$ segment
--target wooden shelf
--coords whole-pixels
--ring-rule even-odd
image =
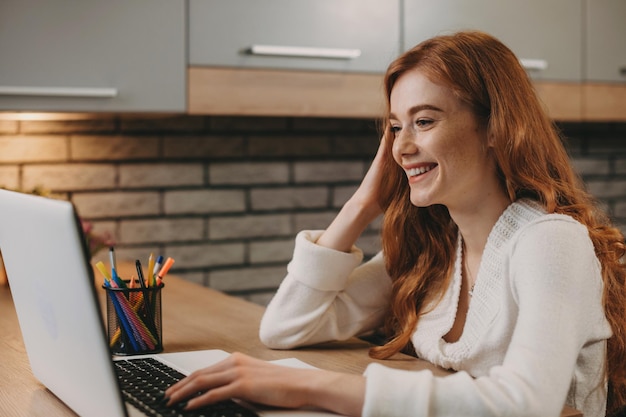
[[[270,116],[365,118],[379,118],[384,114],[385,106],[381,74],[254,69],[201,67],[189,67],[188,72],[188,114],[195,115]],[[536,89],[549,114],[554,120],[571,122],[580,121],[626,121],[626,85],[535,81]]]

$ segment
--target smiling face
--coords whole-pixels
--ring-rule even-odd
[[[470,106],[458,98],[450,88],[432,82],[418,70],[410,70],[400,76],[393,87],[390,97],[390,126],[395,138],[392,149],[394,160],[405,170],[411,190],[410,195],[412,204],[422,207],[438,204],[446,205],[450,211],[469,207],[477,207],[491,195],[502,193],[496,173],[495,163],[489,152],[486,127],[478,121]]]

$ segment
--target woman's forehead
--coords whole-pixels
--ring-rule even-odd
[[[421,71],[417,70],[411,70],[402,74],[396,81],[391,90],[390,97],[390,114],[398,116],[414,112],[416,108],[436,108],[442,111],[453,111],[464,106],[465,103],[461,100],[454,90],[444,84],[439,82],[435,82]]]

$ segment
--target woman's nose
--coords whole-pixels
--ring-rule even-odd
[[[414,138],[407,129],[402,129],[396,133],[393,145],[393,153],[399,157],[403,155],[407,155],[414,154],[417,150],[417,146],[415,142]]]

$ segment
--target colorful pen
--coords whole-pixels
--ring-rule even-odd
[[[163,256],[160,255],[158,256],[153,269],[153,276],[156,277],[158,276],[158,272],[160,269],[163,263]]]
[[[118,276],[117,271],[117,265],[114,247],[110,247],[109,249],[109,253],[111,268],[111,276],[118,286],[124,288],[126,287],[126,285],[122,279]]]
[[[153,286],[155,285],[154,280],[154,271],[153,273],[155,261],[154,259],[154,255],[151,253],[149,256],[148,262],[147,279],[147,285],[149,286]]]
[[[175,261],[172,257],[168,257],[163,266],[159,272],[157,276],[159,279],[163,279],[164,277],[168,272],[170,268],[171,268]]]
[[[109,272],[106,268],[106,267],[102,261],[98,261],[95,265],[100,272],[101,272],[105,279],[105,283],[111,280],[111,276]]]
[[[144,305],[146,315],[149,321],[149,327],[154,336],[158,338],[158,334],[156,330],[156,324],[154,320],[154,316],[152,313],[152,304],[149,299],[149,295],[144,278],[143,272],[140,260],[136,260],[136,267],[138,275],[138,279],[142,288],[143,295],[144,301],[143,305]]]

